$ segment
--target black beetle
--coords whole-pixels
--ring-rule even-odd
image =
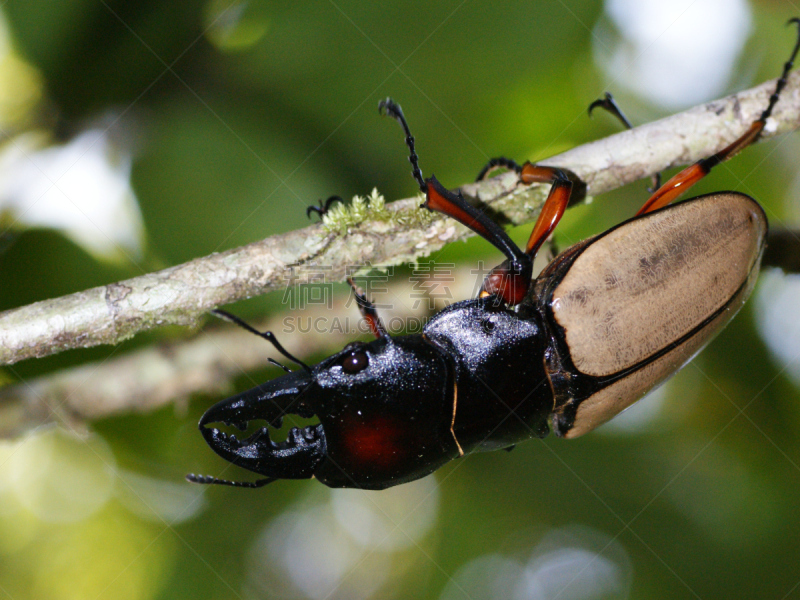
[[[503,449],[530,438],[547,436],[550,423],[557,436],[575,438],[606,422],[681,368],[727,324],[749,296],[757,277],[767,231],[766,215],[756,201],[735,191],[710,194],[667,206],[712,169],[757,139],[774,107],[800,47],[799,38],[765,110],[744,135],[715,155],[686,168],[656,190],[634,218],[563,251],[534,279],[532,273],[533,257],[564,214],[574,183],[562,170],[528,163],[520,167],[508,159],[493,159],[479,177],[498,165],[517,170],[522,183],[551,182],[552,188],[524,252],[520,250],[500,227],[434,178],[423,179],[410,130],[399,106],[388,98],[378,106],[403,125],[414,176],[426,198],[424,206],[460,221],[499,248],[507,258],[486,277],[479,298],[455,303],[431,318],[421,334],[390,338],[368,299],[356,289],[359,306],[377,339],[369,343],[356,342],[311,368],[286,352],[269,332],[261,334],[228,313],[214,312],[270,340],[280,352],[302,368],[219,403],[206,412],[198,424],[209,446],[227,461],[266,477],[254,482],[236,482],[189,474],[189,481],[258,487],[279,479],[316,478],[327,486],[382,489],[423,477],[453,459],[470,452]],[[288,441],[272,442],[268,427],[280,427],[284,414],[319,418],[319,425],[290,430]],[[221,422],[244,430],[255,419],[267,425],[243,441],[208,425]]]

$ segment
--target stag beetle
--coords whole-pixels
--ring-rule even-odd
[[[355,342],[312,368],[287,352],[270,332],[261,333],[224,311],[213,312],[269,340],[285,356],[301,368],[212,406],[198,423],[206,442],[222,458],[265,477],[251,483],[188,475],[189,481],[257,488],[279,479],[317,479],[328,486],[381,489],[420,478],[463,454],[509,448],[526,439],[546,436],[551,426],[558,437],[577,438],[612,418],[680,369],[726,325],[748,298],[758,274],[767,231],[767,219],[759,203],[744,194],[721,191],[669,205],[712,169],[758,139],[775,105],[800,47],[800,34],[766,107],[744,135],[719,152],[681,171],[657,189],[634,217],[559,254],[535,279],[532,259],[559,222],[573,193],[574,181],[561,169],[502,159],[491,160],[479,178],[498,166],[517,171],[521,183],[546,182],[553,185],[523,252],[496,223],[433,177],[424,180],[409,127],[399,105],[387,98],[378,108],[399,122],[404,131],[414,178],[426,198],[423,206],[456,219],[499,248],[507,259],[488,274],[477,298],[453,304],[432,317],[421,334],[389,337],[370,301],[353,285],[360,310],[377,339],[369,343]],[[319,425],[290,430],[287,441],[272,442],[269,433],[288,413],[319,418]],[[210,425],[218,422],[244,430],[255,419],[267,425],[242,441]],[[619,112],[609,98],[596,104]]]

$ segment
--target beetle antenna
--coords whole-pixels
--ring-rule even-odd
[[[211,476],[191,474],[187,474],[185,478],[190,482],[200,484],[213,484],[254,489],[262,487],[277,480],[279,478],[269,478],[257,480],[252,482],[242,481],[234,481],[221,479]]]
[[[260,332],[239,318],[232,314],[219,309],[214,309],[209,312],[219,318],[230,322],[268,341],[286,358],[297,364],[305,370],[310,373],[311,371],[310,367],[305,363],[291,354],[279,343],[272,331]]]
[[[427,193],[427,185],[424,180],[418,161],[418,156],[415,150],[415,140],[411,133],[408,125],[400,106],[390,98],[388,97],[380,101],[378,108],[379,114],[383,115],[385,110],[387,114],[399,122],[403,129],[406,137],[405,141],[410,151],[409,160],[412,166],[412,175],[417,182],[422,192]]]
[[[793,23],[798,25],[798,37],[792,53],[789,59],[784,65],[783,71],[781,76],[778,80],[775,90],[771,96],[767,107],[763,112],[759,120],[763,123],[769,118],[781,92],[787,83],[787,76],[793,67],[793,63],[800,49],[800,18],[796,17],[791,19],[787,22],[787,26]]]

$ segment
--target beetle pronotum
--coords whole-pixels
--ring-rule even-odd
[[[376,339],[369,343],[355,342],[312,368],[285,351],[270,332],[259,333],[225,311],[214,312],[264,337],[301,368],[215,405],[204,414],[199,425],[208,444],[218,455],[265,478],[252,482],[236,482],[189,474],[191,481],[257,488],[278,479],[316,478],[329,486],[380,489],[420,478],[465,453],[508,448],[525,439],[546,436],[551,427],[560,437],[579,437],[607,421],[680,369],[731,319],[749,296],[758,273],[767,231],[766,215],[755,200],[737,192],[719,192],[669,205],[716,166],[758,139],[779,97],[800,46],[800,35],[764,111],[743,136],[716,154],[685,169],[656,189],[634,218],[563,251],[534,279],[533,258],[560,220],[571,197],[574,181],[561,169],[527,163],[520,167],[508,159],[493,159],[480,175],[499,165],[516,170],[522,183],[545,182],[553,184],[524,251],[499,226],[433,177],[423,179],[410,129],[399,105],[387,98],[379,107],[403,126],[414,178],[426,197],[424,206],[458,220],[500,249],[507,258],[485,278],[479,297],[453,304],[433,317],[421,334],[391,338],[370,301],[356,289],[359,307]],[[292,429],[286,442],[273,442],[268,434],[288,413],[319,418],[319,425]],[[267,424],[243,441],[208,424],[220,422],[244,430],[253,419]]]

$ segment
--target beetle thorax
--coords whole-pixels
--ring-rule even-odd
[[[454,431],[463,449],[491,450],[511,445],[531,437],[542,437],[547,434],[546,416],[552,407],[552,395],[543,367],[545,343],[538,317],[522,318],[519,313],[495,304],[492,297],[455,304],[435,317],[425,328],[424,337],[442,349],[450,358],[453,369],[456,403],[454,413]]]

